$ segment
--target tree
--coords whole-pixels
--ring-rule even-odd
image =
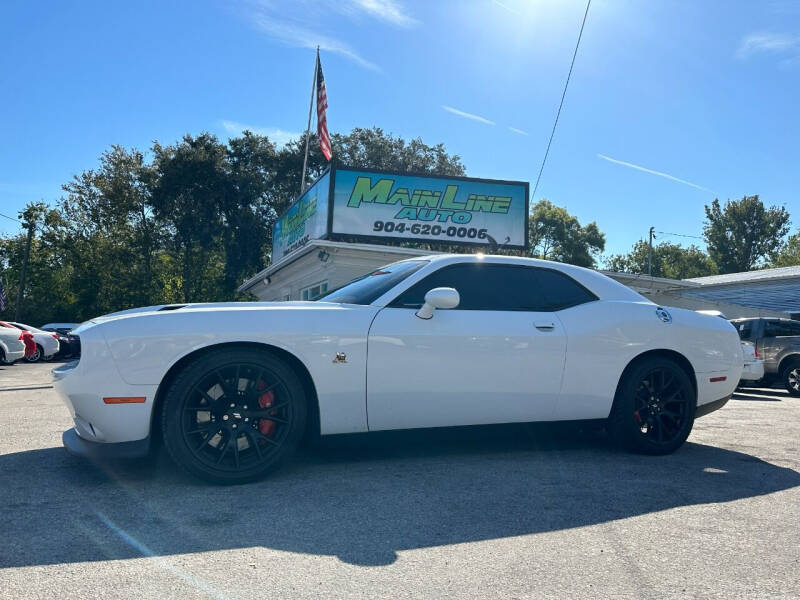
[[[180,142],[172,146],[162,146],[156,142],[153,147],[155,179],[152,188],[151,201],[155,216],[170,232],[170,248],[180,265],[180,286],[183,302],[196,302],[222,299],[224,295],[217,285],[217,269],[221,270],[219,251],[219,235],[224,225],[221,209],[234,193],[227,171],[227,149],[214,135],[204,133],[197,136],[186,135]]]
[[[668,242],[663,242],[653,246],[652,261],[652,275],[656,277],[662,277],[674,279],[684,279],[712,275],[718,273],[717,267],[711,258],[697,246],[691,245],[687,248]],[[648,267],[649,244],[642,239],[635,243],[630,253],[615,255],[609,258],[606,266],[610,271],[633,273],[647,273]]]
[[[0,269],[7,297],[7,306],[3,317],[11,320],[16,313],[17,301],[23,264],[25,259],[28,223],[34,225],[25,281],[25,287],[19,319],[23,322],[42,312],[50,314],[58,311],[66,301],[65,297],[52,298],[52,289],[58,289],[63,279],[63,274],[58,268],[57,262],[52,260],[47,233],[48,225],[57,213],[46,206],[44,202],[31,202],[17,215],[25,225],[26,231],[0,238]]]
[[[461,176],[465,175],[465,169],[458,155],[448,155],[442,143],[431,147],[418,138],[407,142],[401,138],[387,134],[380,128],[375,127],[370,129],[356,128],[347,135],[334,134],[332,138],[334,157],[346,166],[388,170]]]
[[[710,255],[717,265],[721,274],[748,271],[775,259],[783,245],[783,239],[789,229],[789,214],[784,207],[771,206],[767,210],[758,195],[744,196],[741,200],[727,201],[723,208],[717,198],[709,206],[705,206],[706,220],[704,227],[704,235]]]
[[[800,265],[800,228],[795,234],[790,237],[772,265],[775,267],[796,266]]]
[[[589,267],[595,267],[595,258],[605,247],[605,236],[594,221],[582,227],[577,219],[564,208],[556,206],[544,198],[535,204],[529,219],[529,236],[532,256],[540,258]]]
[[[164,237],[164,231],[154,220],[150,204],[150,190],[152,171],[141,152],[114,146],[101,156],[98,169],[85,171],[63,186],[67,196],[61,199],[58,211],[60,218],[49,231],[56,242],[53,249],[70,268],[69,289],[81,311],[73,318],[88,318],[124,307],[152,304],[159,299],[163,287],[162,274],[157,261],[157,254]]]
[[[208,133],[185,137],[171,145],[153,144],[151,162],[139,151],[114,146],[102,154],[97,167],[80,173],[62,187],[66,194],[53,209],[38,205],[36,233],[32,240],[22,319],[34,323],[49,321],[80,321],[105,313],[138,306],[186,301],[233,300],[241,280],[267,266],[273,223],[298,195],[305,137],[279,149],[266,137],[247,132],[224,143]],[[458,157],[447,154],[442,145],[428,146],[418,139],[407,142],[373,127],[331,136],[336,159],[351,167],[372,167],[460,175],[465,171]],[[0,236],[0,264],[12,315],[24,257],[26,234]],[[314,139],[311,144],[308,181],[322,173],[328,165]]]
[[[277,163],[276,147],[268,138],[245,131],[242,137],[231,139],[228,144],[226,159],[227,175],[230,181],[230,193],[224,197],[220,208],[224,222],[221,232],[224,246],[224,273],[222,288],[226,294],[234,294],[236,288],[245,278],[264,268],[268,249],[271,245],[272,225],[277,216],[270,194],[276,173]]]

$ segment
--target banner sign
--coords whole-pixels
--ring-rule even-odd
[[[309,240],[325,238],[328,230],[329,195],[331,174],[328,172],[320,178],[310,187],[303,194],[273,226],[273,242],[272,261],[275,262],[284,256],[306,244]]]
[[[392,173],[366,169],[338,168],[334,163],[288,210],[273,226],[273,263],[314,239],[355,240],[381,244],[386,239],[418,241],[429,244],[482,246],[487,249],[504,248],[525,249],[528,243],[528,183],[458,177]]]
[[[375,238],[413,239],[433,243],[462,243],[485,246],[494,244],[512,248],[525,248],[527,243],[528,188],[527,182],[510,182],[464,178],[395,174],[337,168],[334,173],[331,234]]]

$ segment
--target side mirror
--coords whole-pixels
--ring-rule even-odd
[[[456,289],[449,287],[440,287],[429,290],[424,297],[425,301],[422,307],[416,312],[416,316],[422,319],[427,320],[432,319],[435,309],[451,309],[457,307],[460,302],[460,295]]]

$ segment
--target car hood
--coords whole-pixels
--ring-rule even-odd
[[[272,309],[280,310],[295,309],[307,310],[313,308],[335,307],[339,305],[328,303],[323,303],[307,301],[283,301],[279,302],[228,302],[206,303],[172,304],[166,304],[141,307],[111,313],[90,319],[70,332],[79,335],[90,327],[101,324],[126,319],[132,319],[144,317],[164,316],[176,313],[199,312],[229,312]]]

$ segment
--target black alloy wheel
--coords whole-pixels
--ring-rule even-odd
[[[290,367],[267,352],[243,350],[221,350],[211,352],[190,365],[174,380],[165,399],[162,421],[165,445],[176,462],[192,474],[213,483],[234,484],[256,480],[277,467],[295,451],[304,430],[307,408],[302,384]]]
[[[785,387],[791,396],[800,396],[800,360],[794,359],[782,369],[782,379]]]
[[[696,406],[696,394],[688,375],[679,365],[669,359],[652,358],[643,360],[631,368],[620,385],[609,420],[609,429],[617,441],[629,450],[649,454],[665,454],[673,452],[684,443],[692,428]]]

